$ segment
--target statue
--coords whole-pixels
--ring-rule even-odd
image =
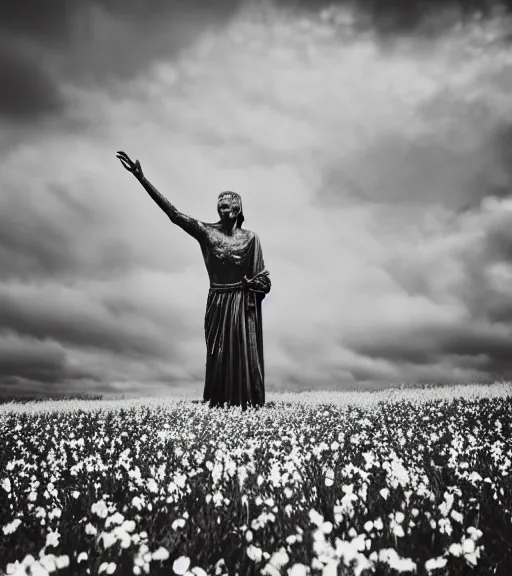
[[[217,208],[220,219],[216,224],[202,222],[180,212],[144,177],[139,160],[134,162],[123,152],[118,152],[117,157],[125,168],[134,175],[153,199],[171,220],[199,242],[210,282],[204,325],[207,351],[205,382],[203,400],[213,406],[242,406],[243,411],[249,406],[257,407],[265,404],[263,342],[261,302],[271,289],[269,274],[264,265],[261,245],[258,235],[241,227],[244,220],[241,198],[237,193],[226,191],[219,194]]]

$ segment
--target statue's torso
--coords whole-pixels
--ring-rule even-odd
[[[211,282],[221,284],[240,282],[245,275],[251,276],[254,251],[253,247],[254,233],[247,230],[238,229],[230,236],[221,231],[217,224],[205,224],[207,230],[206,239],[200,244],[207,271]]]

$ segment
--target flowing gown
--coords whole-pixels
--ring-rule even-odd
[[[265,267],[259,238],[256,234],[245,231],[246,235],[238,244],[223,244],[208,242],[201,243],[202,253],[210,281],[210,287],[207,302],[204,326],[207,351],[204,395],[203,399],[210,402],[210,406],[232,405],[241,406],[244,410],[249,406],[261,406],[265,403],[262,316],[261,303],[266,294],[270,291],[271,283]],[[249,279],[259,278],[261,282],[257,289],[244,287],[242,282],[244,275]]]

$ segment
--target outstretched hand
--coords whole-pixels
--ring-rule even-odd
[[[121,162],[125,169],[132,173],[139,179],[143,177],[142,169],[139,161],[137,159],[134,163],[127,154],[122,151],[118,151],[116,156]]]

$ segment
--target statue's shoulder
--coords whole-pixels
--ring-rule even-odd
[[[203,225],[207,231],[213,231],[217,230],[217,232],[220,228],[219,224],[217,223],[202,222]]]
[[[256,233],[250,230],[246,229],[240,229],[240,230],[245,236],[247,238],[250,240],[251,240],[257,236]]]

